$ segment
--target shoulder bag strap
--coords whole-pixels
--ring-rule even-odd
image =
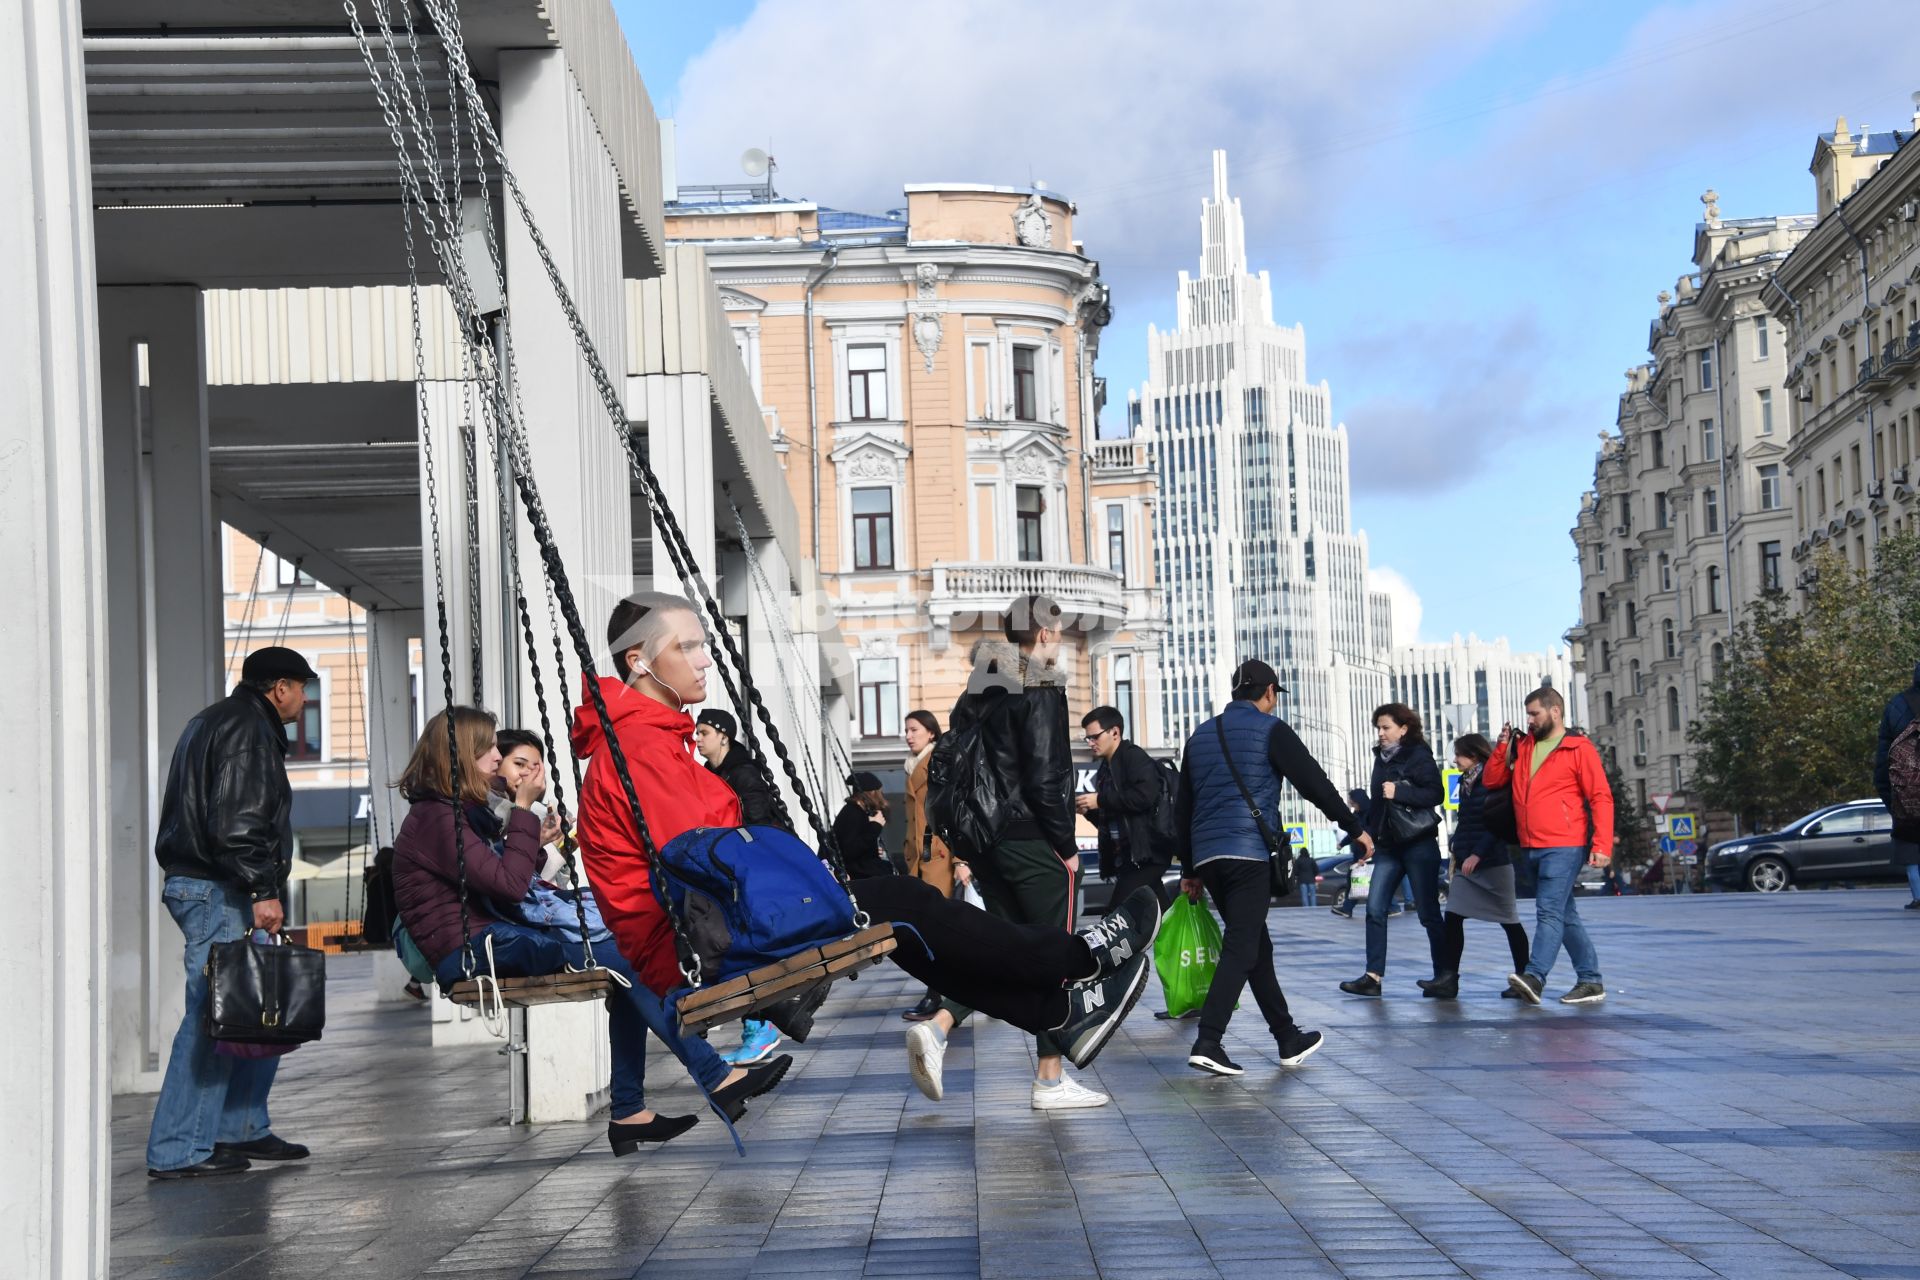
[[[1229,771],[1270,854],[1281,847],[1274,839],[1262,813],[1252,796],[1233,760],[1220,718],[1216,717],[1213,722],[1217,738]]]

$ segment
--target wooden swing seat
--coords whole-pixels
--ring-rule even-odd
[[[818,946],[727,981],[693,990],[680,999],[677,1011],[682,1030],[692,1032],[749,1015],[768,1006],[801,995],[850,972],[878,963],[897,946],[891,924],[877,924],[843,939]]]
[[[610,971],[598,968],[579,972],[570,971],[553,974],[497,979],[500,1002],[507,1007],[530,1007],[538,1005],[586,1001],[604,998],[613,983]],[[452,1003],[476,1008],[483,1002],[479,981],[469,978],[455,984],[445,995]]]

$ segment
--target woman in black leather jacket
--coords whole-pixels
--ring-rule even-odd
[[[1366,973],[1339,986],[1352,995],[1378,997],[1386,966],[1388,914],[1404,878],[1411,886],[1419,919],[1426,930],[1435,979],[1443,975],[1447,951],[1439,903],[1440,854],[1438,805],[1444,800],[1443,782],[1417,713],[1402,703],[1379,706],[1374,716],[1378,737],[1365,825],[1374,839],[1374,869],[1367,902]]]

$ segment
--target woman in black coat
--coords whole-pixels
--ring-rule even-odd
[[[1518,912],[1513,861],[1507,844],[1488,830],[1484,818],[1487,793],[1481,782],[1481,769],[1492,755],[1493,745],[1478,733],[1462,736],[1454,742],[1455,761],[1460,770],[1458,823],[1451,842],[1452,873],[1444,925],[1446,951],[1434,979],[1420,982],[1428,997],[1456,999],[1466,919],[1477,919],[1501,924],[1506,934],[1515,973],[1524,973],[1529,957],[1529,941]]]
[[[1419,918],[1427,932],[1435,979],[1444,974],[1445,938],[1439,903],[1441,856],[1438,842],[1439,820],[1437,809],[1444,799],[1444,786],[1417,713],[1402,703],[1380,706],[1373,715],[1378,737],[1365,826],[1374,839],[1374,868],[1367,901],[1367,971],[1359,978],[1341,983],[1339,988],[1352,995],[1379,997],[1386,965],[1388,915],[1403,879],[1411,885]]]

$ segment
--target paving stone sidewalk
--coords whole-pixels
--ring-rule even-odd
[[[1501,998],[1507,949],[1496,927],[1469,924],[1462,1000],[1422,1000],[1426,941],[1412,917],[1394,919],[1387,999],[1351,1000],[1334,986],[1362,968],[1363,925],[1317,909],[1272,914],[1282,979],[1301,1024],[1326,1030],[1329,1045],[1298,1072],[1281,1070],[1249,996],[1227,1042],[1248,1073],[1235,1081],[1206,1078],[1184,1066],[1192,1026],[1154,1021],[1158,984],[1085,1079],[1115,1094],[1107,1109],[1049,1116],[1029,1110],[1030,1040],[1002,1024],[980,1021],[955,1036],[942,1105],[921,1099],[905,1073],[899,1014],[919,993],[890,965],[837,989],[787,1082],[749,1112],[744,1161],[710,1120],[667,1147],[613,1160],[600,1123],[505,1127],[502,1067],[491,1048],[430,1049],[423,1009],[373,1005],[364,957],[336,961],[328,1038],[289,1057],[272,1098],[276,1132],[314,1147],[311,1161],[200,1183],[154,1183],[143,1175],[149,1096],[114,1099],[114,1280],[403,1280],[408,1277],[1057,1277],[1507,1277],[1920,1279],[1920,912],[1901,911],[1904,891],[1582,899],[1611,992],[1605,1006],[1525,1008]],[[668,1111],[694,1109],[697,1099],[679,1066],[655,1052],[649,1101]],[[1573,981],[1563,956],[1549,993]]]

